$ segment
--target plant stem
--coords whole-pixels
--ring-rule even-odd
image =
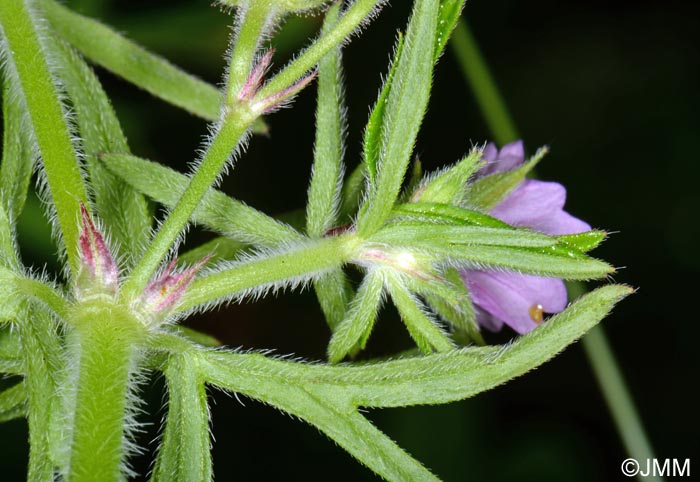
[[[465,21],[461,20],[456,27],[450,42],[464,76],[471,88],[482,113],[497,143],[501,145],[518,139],[519,135],[506,107],[505,103],[491,74],[487,64],[480,52],[478,46]]]
[[[143,325],[120,307],[100,299],[79,306],[74,317],[70,320],[76,331],[79,361],[70,460],[70,473],[67,479],[71,482],[85,482],[98,480],[104,482],[117,481],[122,478],[120,471],[124,454],[124,434],[129,393],[129,381],[135,358],[135,343],[143,334]]]
[[[276,15],[275,9],[267,2],[262,1],[251,1],[245,11],[239,32],[234,39],[233,51],[230,59],[227,86],[226,103],[230,105],[236,102],[236,97],[248,78],[251,72],[256,53],[266,30],[273,21]]]
[[[352,257],[359,240],[353,235],[316,239],[311,244],[277,254],[246,262],[195,280],[190,286],[178,307],[178,311],[186,311],[208,303],[233,296],[246,290],[257,288],[263,289],[267,285],[288,283],[295,278],[306,280],[314,275],[342,265]]]
[[[356,0],[333,27],[323,34],[308,48],[266,84],[258,94],[257,99],[265,99],[286,89],[293,84],[307,72],[316,66],[322,57],[334,47],[351,35],[354,30],[366,20],[369,15],[378,5],[382,4],[386,0]]]
[[[62,233],[67,255],[72,272],[76,272],[79,263],[77,246],[79,233],[78,214],[80,203],[87,203],[87,196],[80,172],[77,158],[64,117],[59,98],[44,54],[42,50],[36,26],[25,1],[19,0],[1,0],[0,5],[0,22],[7,44],[5,54],[9,56],[19,79],[19,84],[28,109],[33,129],[43,161],[44,168],[56,210],[58,224]]]
[[[133,297],[143,290],[168,252],[175,244],[190,218],[209,188],[213,185],[231,156],[232,152],[244,136],[257,117],[246,105],[240,105],[236,96],[250,74],[254,58],[264,32],[274,15],[274,9],[265,2],[252,2],[244,14],[241,27],[234,45],[230,61],[226,106],[220,128],[211,142],[202,161],[183,194],[156,234],[141,260],[136,265],[124,286],[124,294],[128,297]]]
[[[254,119],[253,117],[239,116],[232,113],[223,124],[212,141],[199,167],[179,200],[154,237],[151,243],[125,283],[123,293],[128,297],[138,295],[145,287],[168,252],[173,246],[208,189],[212,186],[230,157],[233,150],[245,134]]]
[[[612,350],[601,327],[596,327],[583,338],[583,344],[592,369],[607,402],[613,419],[629,455],[640,461],[654,458],[651,447],[622,374],[614,358]],[[462,19],[457,25],[451,43],[461,68],[470,85],[493,134],[499,144],[510,142],[519,137],[496,85],[480,52],[476,41],[469,31],[466,22]],[[586,288],[580,283],[570,283],[570,293],[582,294]]]
[[[629,392],[625,386],[625,382],[603,328],[599,325],[594,328],[585,336],[583,346],[585,352],[612,416],[627,453],[642,464],[647,460],[651,460],[655,458],[652,448],[645,432],[640,418]],[[651,474],[647,477],[638,476],[640,481],[651,482],[658,482],[664,480],[660,477]]]

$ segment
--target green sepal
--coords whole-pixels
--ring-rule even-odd
[[[430,203],[456,204],[464,197],[467,186],[468,179],[481,165],[479,161],[481,157],[481,151],[477,150],[473,150],[469,155],[455,165],[432,176],[415,192],[411,199],[414,203],[418,201]]]
[[[453,268],[448,268],[443,275],[444,279],[439,282],[427,282],[420,280],[413,289],[426,299],[433,311],[452,326],[462,342],[467,343],[475,343],[481,346],[485,343],[481,335],[477,323],[473,304],[468,290],[461,278],[457,269]]]
[[[404,221],[406,222],[392,224],[385,227],[367,240],[371,242],[384,243],[395,246],[411,246],[429,251],[434,249],[442,251],[451,247],[459,247],[480,245],[487,246],[536,247],[544,248],[553,246],[557,241],[553,238],[537,232],[521,229],[508,229],[466,225],[462,226]]]
[[[516,169],[484,177],[471,183],[465,194],[463,202],[465,206],[485,211],[489,211],[505,198],[510,192],[523,182],[528,174],[548,152],[548,148],[544,147],[538,150],[532,158]]]
[[[599,246],[607,237],[609,233],[598,230],[592,230],[587,232],[565,235],[561,235],[557,236],[557,239],[567,245],[579,251],[584,253],[592,250]]]
[[[506,223],[486,214],[476,211],[448,204],[442,204],[422,202],[414,202],[399,205],[394,208],[390,221],[406,218],[410,219],[423,220],[439,223],[469,226],[477,226],[508,229],[516,229]]]

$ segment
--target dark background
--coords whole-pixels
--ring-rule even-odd
[[[700,264],[696,246],[699,233],[696,210],[700,205],[698,156],[700,64],[697,60],[700,10],[695,2],[653,1],[561,1],[469,0],[465,13],[530,152],[547,143],[552,154],[538,167],[540,177],[560,181],[568,187],[568,210],[598,227],[617,232],[595,254],[623,268],[614,280],[639,287],[638,294],[623,302],[604,323],[658,457],[698,460],[697,424],[697,276]],[[624,451],[579,344],[531,374],[473,399],[444,406],[372,411],[368,417],[445,481],[513,480],[566,481],[619,480]],[[378,479],[316,430],[248,399],[243,401],[211,391],[216,480],[374,480]],[[211,82],[219,82],[230,19],[202,1],[73,1],[67,4],[105,21],[139,42]],[[312,153],[315,91],[308,88],[292,108],[269,117],[271,136],[256,138],[222,188],[270,214],[304,206]],[[223,310],[193,323],[233,346],[276,349],[279,354],[293,353],[308,359],[322,359],[329,334],[311,292],[284,295]],[[107,73],[99,71],[136,153],[184,171],[207,130],[205,123],[159,101]],[[491,135],[449,51],[437,67],[434,94],[417,148],[422,161],[430,170],[456,160],[474,144],[486,141]],[[404,25],[411,2],[396,0],[345,51],[350,130],[347,161],[352,168],[358,162],[361,133],[387,64],[396,30]],[[4,425],[0,464],[19,481],[26,462],[26,427],[21,420]],[[290,21],[280,34],[276,62],[278,66],[318,28],[318,19],[309,17]],[[409,344],[394,313],[385,309],[371,350],[401,349]],[[160,379],[146,392],[152,403],[144,444],[154,438],[163,412]],[[37,237],[25,228],[22,247],[26,259],[39,266],[55,261],[38,251]],[[148,459],[135,459],[134,465],[145,473]],[[194,233],[190,247],[207,238],[205,234]],[[35,234],[36,220],[25,220]]]

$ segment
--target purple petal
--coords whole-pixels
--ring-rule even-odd
[[[496,163],[497,163],[496,172],[505,172],[517,168],[523,163],[525,158],[524,145],[522,140],[519,140],[505,145],[500,149]]]
[[[488,143],[485,147],[482,154],[482,160],[486,163],[479,171],[478,175],[482,177],[511,170],[517,167],[524,162],[524,147],[523,142],[519,140],[506,145],[499,151],[493,143]]]
[[[491,211],[491,215],[514,226],[527,227],[549,235],[568,234],[583,232],[591,229],[589,225],[583,221],[572,216],[563,210],[566,198],[566,190],[561,184],[553,182],[546,182],[534,180],[525,180]]]
[[[482,155],[482,160],[488,164],[492,163],[497,159],[498,155],[498,149],[494,143],[488,143],[484,148]]]
[[[476,320],[478,325],[487,329],[493,332],[497,332],[501,330],[503,326],[503,321],[495,317],[488,312],[480,308],[478,305],[474,305],[474,309]]]
[[[461,271],[461,275],[468,288],[476,305],[497,319],[508,325],[520,334],[524,334],[535,328],[538,324],[531,313],[532,309],[541,304],[542,311],[549,313],[556,313],[562,311],[567,305],[567,293],[562,280],[515,273],[469,270]],[[499,327],[492,320],[487,320],[486,328]]]

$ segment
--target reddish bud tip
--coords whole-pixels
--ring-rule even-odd
[[[79,238],[79,242],[80,256],[83,270],[89,274],[93,281],[98,283],[104,287],[111,288],[115,288],[118,281],[118,268],[105,242],[103,237],[96,227],[85,205],[80,203],[81,222],[82,226]]]
[[[201,268],[212,256],[207,256],[197,264],[179,273],[175,273],[177,259],[175,259],[166,267],[164,271],[151,281],[145,289],[141,297],[147,311],[155,314],[164,312],[170,310],[177,304],[196,275]]]

